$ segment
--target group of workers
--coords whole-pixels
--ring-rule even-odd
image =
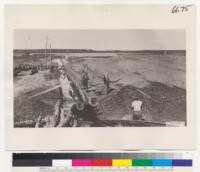
[[[135,120],[142,120],[143,118],[142,111],[143,111],[142,109],[143,103],[141,99],[137,98],[135,98],[131,103],[132,115],[132,119]],[[85,89],[87,93],[89,90],[89,79],[90,79],[88,74],[87,71],[83,70],[81,74],[81,82],[83,89]],[[110,85],[111,81],[110,80],[109,75],[103,75],[102,80],[103,78],[103,82],[105,89],[105,93],[108,94],[110,89]],[[65,73],[64,71],[63,73]]]
[[[132,116],[133,120],[141,120],[143,118],[142,115],[142,109],[143,101],[138,98],[136,98],[132,101],[131,106],[132,112]],[[89,79],[88,73],[84,70],[82,72],[81,79],[83,88],[87,91],[88,91],[88,87]],[[111,84],[110,80],[109,75],[104,75],[103,77],[103,81],[105,88],[105,93],[108,94],[110,89],[110,82]]]
[[[84,90],[85,89],[88,93],[89,87],[89,78],[88,73],[84,70],[83,69],[81,76],[81,82]],[[109,77],[109,75],[104,75],[103,77],[103,81],[105,88],[105,92],[107,95],[110,89],[110,82],[111,84]]]

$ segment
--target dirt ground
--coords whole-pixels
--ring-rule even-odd
[[[48,71],[40,71],[34,75],[30,75],[30,70],[28,71],[20,72],[19,76],[14,77],[14,115],[15,127],[19,121],[28,121],[37,119],[39,115],[40,115],[44,116],[53,114],[54,106],[55,103],[59,97],[58,98],[59,93],[57,89],[44,95],[33,98],[30,98],[31,96],[48,89],[54,87],[54,86],[59,84],[59,83],[55,75],[53,75]],[[31,64],[35,64],[34,61],[31,61]]]
[[[159,122],[163,123],[167,121],[186,121],[186,59],[185,54],[179,53],[160,54],[146,53],[106,53],[106,55],[101,57],[98,53],[91,56],[86,54],[81,56],[74,54],[70,54],[71,60],[70,64],[74,72],[80,75],[83,70],[87,71],[90,78],[89,83],[91,92],[93,92],[99,97],[99,101],[97,117],[101,120],[115,120],[128,119],[132,115],[131,106],[131,102],[137,97],[143,101],[143,114],[147,121]],[[30,96],[59,84],[57,79],[46,71],[40,71],[39,73],[32,75],[28,75],[27,73],[23,73],[14,78],[14,119],[15,121],[36,119],[39,115],[45,116],[53,113],[54,105],[59,95],[58,90],[53,91],[33,99],[29,99]],[[96,94],[97,90],[102,90],[103,86],[103,75],[109,75],[111,81],[111,89],[108,95],[98,95]],[[14,63],[20,63],[18,61]]]
[[[112,89],[108,95],[104,96],[100,96],[98,118],[106,120],[104,119],[116,120],[129,118],[132,114],[131,103],[136,97],[142,100],[144,105],[143,112],[146,120],[151,121],[164,123],[167,121],[182,121],[186,122],[186,93],[185,86],[186,88],[185,56],[182,54],[170,54],[166,55],[160,54],[135,54],[130,53],[126,54],[117,54],[108,58],[93,58],[89,57],[85,58],[74,58],[71,65],[74,71],[80,74],[82,70],[86,70],[90,77],[90,86],[96,88],[101,87],[103,83],[102,77],[104,74],[109,76],[112,81],[111,87]],[[138,89],[148,95],[146,97],[138,91]]]

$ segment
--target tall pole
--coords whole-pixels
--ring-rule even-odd
[[[48,36],[46,37],[45,48],[45,55],[46,61],[46,65],[48,65],[47,62],[48,64],[47,53],[47,48],[48,40]]]
[[[51,50],[51,42],[50,45],[50,63],[52,63]]]

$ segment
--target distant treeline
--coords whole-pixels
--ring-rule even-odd
[[[83,49],[51,49],[51,53],[155,53],[159,54],[170,53],[181,53],[185,54],[187,52],[184,50],[136,50],[138,51],[132,50],[126,50],[128,51],[122,50],[99,50]],[[45,49],[14,49],[13,52],[16,53],[32,53],[30,54],[39,53],[45,53]],[[48,54],[50,50],[48,48],[47,52]]]

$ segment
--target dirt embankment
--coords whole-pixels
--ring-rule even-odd
[[[186,121],[186,91],[177,87],[170,87],[160,83],[155,82],[151,82],[149,86],[139,90],[150,96],[148,97],[139,92],[136,87],[130,85],[124,86],[118,91],[114,91],[107,96],[101,99],[100,102],[99,109],[101,109],[101,115],[99,115],[99,118],[104,119],[120,120],[127,115],[131,115],[132,113],[131,107],[131,103],[135,98],[139,98],[143,103],[143,114],[148,121],[159,122],[163,123],[167,121]]]
[[[56,101],[59,97],[59,93],[58,90],[55,90],[40,96],[34,98],[30,98],[30,96],[32,96],[38,93],[53,87],[59,83],[57,79],[47,71],[40,71],[40,72],[33,75],[22,75],[15,77],[14,86],[14,119],[15,123],[18,122],[22,121],[35,120],[40,115],[44,116],[52,114],[54,109],[54,105]]]

